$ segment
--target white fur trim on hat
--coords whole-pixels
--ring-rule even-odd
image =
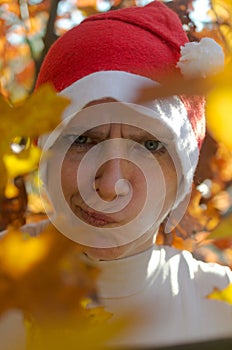
[[[181,56],[176,66],[180,68],[182,75],[186,78],[204,78],[211,75],[219,72],[223,69],[224,65],[224,53],[222,48],[215,40],[211,38],[205,37],[200,40],[200,42],[190,42],[181,47]]]

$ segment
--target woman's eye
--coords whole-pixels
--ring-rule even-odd
[[[90,137],[83,135],[78,135],[80,136],[74,135],[66,135],[64,138],[66,141],[67,142],[74,146],[74,145],[78,146],[85,145],[89,145],[93,143],[93,141]]]
[[[146,148],[147,149],[150,151],[157,151],[163,148],[164,146],[160,141],[156,140],[146,140],[144,143],[144,145]]]
[[[77,137],[76,137],[73,142],[73,143],[78,144],[86,144],[89,140],[90,139],[86,136],[81,135]]]
[[[69,135],[65,135],[63,139],[64,140],[66,145],[69,145],[69,147],[74,147],[80,149],[85,149],[93,146],[95,143],[92,138],[88,137],[90,136],[82,135],[78,135],[80,136],[75,135],[67,134]]]

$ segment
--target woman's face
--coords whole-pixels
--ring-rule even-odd
[[[104,141],[109,140],[129,140],[133,141],[135,145],[140,145],[150,156],[150,162],[158,163],[161,170],[165,185],[165,197],[158,220],[152,226],[149,230],[139,237],[128,243],[114,247],[108,248],[81,246],[84,253],[93,259],[102,260],[109,260],[131,255],[137,253],[146,249],[152,245],[160,223],[166,216],[170,210],[176,198],[177,184],[177,178],[175,168],[172,159],[164,145],[152,135],[145,131],[137,127],[125,124],[112,123],[98,126],[91,129],[81,135],[67,133],[64,137],[68,137],[71,145],[66,153],[62,164],[61,173],[61,184],[65,200],[72,211],[76,216],[89,225],[100,228],[111,228],[120,227],[133,221],[141,211],[146,201],[147,195],[147,184],[146,177],[150,177],[154,186],[159,188],[160,184],[157,180],[156,173],[148,170],[145,175],[139,167],[130,160],[126,160],[125,153],[121,159],[117,157],[106,161],[97,169],[95,179],[92,184],[93,188],[99,199],[109,203],[113,202],[118,197],[124,198],[132,187],[133,191],[129,203],[119,210],[112,213],[108,213],[94,209],[88,205],[81,195],[78,187],[77,174],[81,162],[83,158],[94,146],[99,145]],[[114,144],[109,143],[106,150],[102,151],[108,153],[113,152]],[[48,188],[53,179],[48,169]],[[141,152],[140,148],[133,148],[133,152]],[[159,198],[154,198],[154,206],[159,202]],[[52,169],[52,160],[49,165],[49,169]],[[127,180],[120,183],[122,179]],[[125,235],[128,233],[125,228]],[[144,155],[140,155],[142,159]]]

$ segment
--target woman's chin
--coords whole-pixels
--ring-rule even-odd
[[[140,253],[150,248],[154,245],[155,238],[158,232],[158,229],[155,230],[154,227],[140,237],[124,245],[106,248],[98,248],[85,246],[81,246],[82,252],[86,255],[92,260],[98,261],[105,260],[105,261],[114,260],[130,256],[136,254]]]
[[[120,247],[107,248],[103,248],[83,247],[82,249],[83,253],[88,256],[91,260],[97,261],[101,261],[105,260],[106,261],[118,259],[123,257],[127,255],[127,247],[125,246],[118,246]]]

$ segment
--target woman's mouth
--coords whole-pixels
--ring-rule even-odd
[[[78,206],[77,208],[81,218],[86,222],[93,226],[102,227],[103,227],[109,224],[115,223],[115,221],[111,218],[106,215],[99,213],[91,211],[85,210]]]

